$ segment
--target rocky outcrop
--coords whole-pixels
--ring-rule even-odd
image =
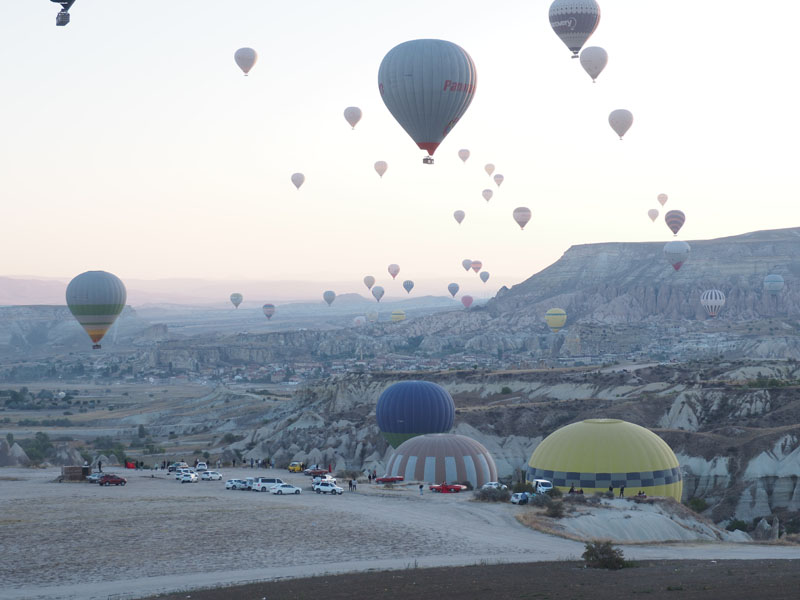
[[[28,466],[31,462],[27,455],[20,445],[15,443],[9,446],[8,442],[4,439],[0,441],[0,467],[21,467]]]

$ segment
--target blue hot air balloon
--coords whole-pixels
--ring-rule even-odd
[[[449,431],[454,424],[455,408],[453,399],[444,388],[431,382],[413,380],[395,383],[386,388],[380,396],[376,408],[377,423],[384,437],[395,448],[405,441],[419,435],[430,433],[443,433]]]

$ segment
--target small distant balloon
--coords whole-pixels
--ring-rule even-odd
[[[665,257],[673,267],[675,271],[678,271],[684,263],[688,257],[691,249],[687,242],[680,240],[673,240],[666,243],[663,249],[663,252]]]
[[[481,282],[486,283],[490,277],[490,276],[489,272],[485,271],[483,271],[479,273],[479,278],[483,281]]]
[[[368,321],[372,322],[376,322],[377,321],[379,316],[377,311],[373,310],[367,312],[366,316]]]
[[[276,310],[275,305],[270,303],[268,303],[263,305],[262,309],[264,314],[267,318],[269,320],[275,314]]]
[[[230,300],[231,302],[237,309],[243,300],[243,295],[239,293],[232,293],[230,296]]]
[[[621,141],[631,126],[633,122],[633,116],[631,112],[625,109],[618,109],[610,112],[608,120],[611,127],[619,137]]]
[[[344,117],[353,130],[355,126],[361,119],[362,117],[362,112],[360,108],[356,107],[347,107],[344,111]]]
[[[651,220],[651,221],[655,222],[660,212],[656,209],[650,209],[647,214]]]
[[[495,174],[493,178],[497,186],[500,187],[504,180],[504,176],[501,174]]]
[[[384,294],[384,290],[383,287],[379,286],[374,286],[372,289],[372,295],[379,303]]]
[[[405,290],[410,294],[414,286],[414,282],[411,280],[405,280],[402,285]]]
[[[662,193],[657,196],[658,203],[659,202],[663,208],[664,204],[665,205],[668,199],[668,195],[663,193]]]
[[[473,297],[469,295],[463,295],[461,299],[462,305],[467,309],[469,309],[473,302]]]
[[[472,261],[470,266],[475,273],[477,273],[481,270],[482,266],[482,262],[478,260],[474,260],[476,261]]]
[[[375,277],[374,277],[370,275],[364,277],[363,281],[367,288],[371,289],[375,282]]]
[[[776,295],[780,293],[784,287],[785,284],[784,279],[781,275],[777,274],[768,274],[764,279],[763,284],[764,288],[768,293],[772,295]]]
[[[584,48],[580,54],[580,62],[585,71],[587,72],[594,83],[607,64],[608,58],[607,52],[601,47],[592,46]]]
[[[665,221],[668,227],[676,236],[684,224],[686,219],[685,215],[682,211],[678,210],[671,210],[666,213],[665,217]]]
[[[467,149],[459,149],[458,154],[459,158],[464,162],[466,162],[470,156],[470,151]]]
[[[482,195],[487,202],[491,199],[493,195],[493,191],[490,189],[485,189],[482,191]]]
[[[513,212],[513,218],[518,225],[519,225],[521,230],[524,230],[525,225],[529,222],[532,216],[531,210],[526,207],[516,207]]]
[[[453,214],[454,219],[456,220],[459,225],[461,224],[465,217],[465,212],[462,210],[456,210]]]
[[[300,173],[294,173],[291,177],[292,182],[298,190],[303,184],[305,180],[304,174]]]
[[[237,50],[234,55],[235,62],[244,73],[246,77],[255,64],[258,57],[256,52],[253,48],[245,47]]]
[[[553,333],[557,333],[565,324],[567,319],[567,315],[563,308],[550,308],[545,314],[545,321]]]
[[[388,165],[386,161],[378,161],[374,163],[374,168],[381,178],[382,178],[388,167]]]
[[[400,269],[399,265],[393,263],[389,265],[387,269],[392,278],[395,279],[400,270]]]
[[[491,176],[495,169],[495,168],[494,164],[489,163],[484,166],[486,173]]]
[[[390,318],[392,322],[400,322],[406,319],[406,313],[402,310],[398,309],[391,312]]]
[[[330,306],[332,304],[336,297],[336,293],[334,291],[328,290],[323,293],[323,298],[326,303]]]
[[[459,284],[455,283],[450,283],[447,287],[448,291],[451,295],[453,298],[457,294],[460,288]]]
[[[711,318],[716,317],[720,310],[724,307],[726,299],[725,295],[721,290],[715,289],[707,290],[702,293],[700,299],[701,304]]]
[[[471,267],[473,261],[470,259],[464,259],[461,264],[465,271],[469,271]]]

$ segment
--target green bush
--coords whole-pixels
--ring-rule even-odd
[[[616,570],[628,566],[624,558],[622,550],[613,546],[610,541],[594,541],[585,544],[586,549],[582,556],[588,566],[594,568],[600,568]]]
[[[687,504],[690,509],[697,513],[701,513],[705,511],[708,507],[708,503],[702,498],[697,497],[693,497],[688,500]]]
[[[506,395],[508,395],[512,393],[512,389],[510,387],[506,386],[503,386],[501,390],[501,394]]]
[[[512,485],[512,492],[515,493],[528,492],[532,494],[534,492],[532,484],[528,482],[518,482]]]
[[[725,528],[729,531],[740,530],[746,532],[749,530],[748,525],[745,521],[737,519],[732,519]]]
[[[509,502],[511,494],[507,489],[503,490],[492,488],[484,489],[480,488],[474,491],[474,497],[476,500],[490,502]]]
[[[553,502],[552,498],[546,494],[536,494],[529,499],[529,504],[533,506],[540,507],[549,507]]]
[[[551,498],[555,499],[562,498],[563,496],[563,492],[558,488],[556,487],[552,487],[547,493]]]
[[[552,501],[548,507],[546,513],[547,517],[558,518],[562,518],[564,515],[564,503],[561,501]]]

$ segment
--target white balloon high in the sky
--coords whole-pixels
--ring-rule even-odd
[[[665,205],[668,200],[668,195],[663,193],[662,193],[657,196],[657,198],[658,202],[663,206]]]
[[[361,119],[362,117],[362,112],[360,108],[350,106],[352,107],[347,107],[344,111],[344,117],[353,130],[355,126]]]
[[[448,41],[435,39],[419,39],[401,43],[389,51],[381,62],[378,75],[379,91],[384,102],[390,112],[418,146],[430,155],[422,161],[432,165],[432,156],[440,144],[464,114],[472,101],[477,83],[475,65],[468,53],[460,47]]]
[[[513,218],[518,225],[519,225],[521,230],[524,230],[525,225],[529,222],[532,216],[531,210],[526,207],[516,207],[513,212]]]
[[[487,173],[487,174],[491,176],[495,169],[495,165],[491,163],[487,163],[484,168]]]
[[[374,163],[374,168],[381,178],[382,178],[388,167],[388,165],[386,161],[378,161]]]
[[[460,159],[464,162],[466,162],[470,156],[470,151],[467,149],[462,149],[458,151],[458,155]]]
[[[655,222],[655,221],[659,214],[659,211],[656,209],[652,209],[648,210],[648,215],[651,220],[651,221]]]
[[[456,210],[453,214],[454,218],[460,226],[465,217],[465,212],[462,210]]]
[[[493,195],[493,191],[490,189],[485,189],[481,192],[484,198],[487,202],[491,199]]]
[[[633,122],[633,116],[631,112],[625,109],[618,109],[610,112],[608,120],[611,127],[619,137],[621,141],[631,126]]]
[[[305,180],[304,174],[300,173],[294,173],[291,177],[292,182],[298,190],[303,184]]]
[[[602,47],[593,46],[583,49],[580,55],[580,62],[585,71],[587,72],[594,82],[607,65],[608,59],[607,52]]]
[[[257,53],[253,48],[245,47],[237,50],[234,55],[235,62],[244,73],[246,77],[255,64],[258,58]]]
[[[493,178],[497,186],[500,187],[504,180],[504,176],[501,174],[495,174]]]

